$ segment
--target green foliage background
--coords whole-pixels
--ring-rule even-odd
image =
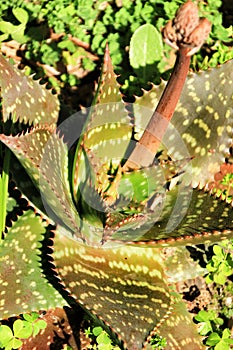
[[[177,9],[183,1],[179,0],[168,1],[154,0],[115,0],[77,0],[71,2],[66,0],[42,1],[2,0],[0,12],[0,41],[15,40],[24,46],[21,52],[24,63],[30,66],[33,70],[40,71],[40,66],[47,65],[53,67],[59,72],[49,79],[56,88],[78,85],[83,75],[67,72],[67,65],[77,65],[77,60],[80,69],[86,74],[94,71],[100,65],[105,46],[108,41],[115,71],[119,74],[123,92],[130,96],[134,94],[141,95],[140,88],[147,87],[148,80],[158,84],[161,74],[165,79],[174,62],[174,55],[171,55],[171,49],[166,45],[162,45],[161,51],[150,70],[150,76],[142,77],[140,73],[131,66],[129,59],[129,53],[130,41],[133,34],[140,26],[146,23],[152,23],[159,32],[169,18],[173,17]],[[213,24],[211,35],[207,43],[202,49],[192,60],[192,68],[196,70],[223,63],[233,56],[231,47],[232,41],[232,27],[227,16],[223,17],[223,8],[222,1],[209,0],[207,3],[201,2],[199,6],[201,15],[207,17]],[[89,54],[94,53],[96,60]],[[73,38],[78,39],[78,44]],[[41,72],[42,77],[45,72]]]

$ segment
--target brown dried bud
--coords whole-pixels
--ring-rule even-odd
[[[177,41],[177,35],[175,29],[173,28],[173,24],[171,20],[170,20],[163,29],[162,32],[163,38],[165,43],[167,44],[176,50],[180,49],[179,48],[176,43]]]
[[[211,23],[205,18],[201,18],[197,27],[193,30],[189,36],[188,35],[187,41],[184,41],[185,45],[192,47],[192,48],[188,53],[187,55],[190,56],[197,52],[201,47],[205,41],[208,37],[211,30]]]
[[[173,25],[175,30],[177,34],[177,41],[182,41],[185,37],[186,39],[198,24],[199,20],[198,12],[198,8],[196,4],[191,1],[188,1],[182,5],[177,11],[177,12],[173,21]]]
[[[176,15],[173,21],[170,20],[164,28],[162,32],[163,33],[164,41],[169,45],[175,49],[178,50],[181,46],[190,47],[190,49],[187,55],[192,55],[201,48],[204,42],[207,38],[211,29],[211,24],[206,18],[199,19],[198,13],[198,9],[197,4],[189,0],[185,3],[177,10]]]

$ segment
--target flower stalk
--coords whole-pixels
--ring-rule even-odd
[[[198,8],[196,4],[189,0],[179,8],[173,21],[169,21],[163,30],[164,41],[178,51],[175,66],[160,100],[143,134],[124,165],[122,170],[127,171],[148,166],[153,163],[155,155],[161,143],[170,121],[174,113],[176,106],[181,94],[189,69],[191,55],[198,51],[208,36],[211,29],[211,23],[205,18],[199,19],[198,12]]]

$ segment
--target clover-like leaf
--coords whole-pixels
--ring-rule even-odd
[[[13,333],[11,329],[9,329],[11,328],[5,325],[1,325],[0,328],[0,346],[2,346],[2,347],[9,343],[13,338]]]
[[[42,316],[41,314],[41,319],[34,321],[33,324],[34,331],[32,336],[27,339],[22,339],[23,344],[22,345],[21,350],[37,349],[50,350],[51,348],[58,349],[63,345],[65,349],[65,345],[69,345],[75,348],[76,344],[72,330],[69,323],[69,319],[64,309],[59,307],[52,309],[48,309]]]
[[[13,327],[14,336],[18,338],[29,338],[31,335],[33,330],[32,326],[29,322],[19,319],[14,322]]]

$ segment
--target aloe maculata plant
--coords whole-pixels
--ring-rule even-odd
[[[189,64],[189,56],[200,47],[200,31],[205,39],[209,23],[196,18],[196,5],[188,1],[164,31],[165,38],[179,51],[175,71],[167,85],[164,81],[138,98],[132,106],[123,102],[108,50],[106,50],[102,72],[93,105],[88,111],[87,119],[81,133],[81,115],[74,115],[57,127],[59,106],[57,97],[44,87],[12,66],[5,58],[0,57],[0,76],[3,116],[2,129],[7,130],[9,120],[28,126],[28,130],[16,135],[3,132],[0,136],[3,157],[1,183],[2,209],[1,225],[5,224],[10,197],[6,188],[9,170],[21,194],[19,201],[26,197],[29,206],[17,213],[17,200],[13,209],[17,214],[11,225],[6,226],[1,244],[0,277],[0,317],[4,319],[25,312],[51,309],[68,305],[63,296],[68,294],[104,324],[108,330],[116,334],[115,339],[122,349],[151,349],[150,341],[154,334],[166,338],[166,349],[203,349],[202,341],[191,318],[175,288],[175,282],[183,278],[194,277],[202,272],[200,267],[191,259],[185,246],[194,244],[216,242],[233,236],[233,214],[231,201],[215,196],[213,182],[222,165],[231,159],[230,149],[232,141],[232,86],[233,72],[232,61],[210,71],[189,75],[172,119],[171,118],[184,83]],[[53,261],[54,267],[47,272],[42,266],[42,260]],[[187,14],[195,19],[194,26],[188,29],[185,21]],[[49,278],[52,273],[60,281],[53,284]],[[30,177],[21,169],[14,156],[18,158]],[[151,111],[158,105],[150,120]],[[47,239],[49,232],[53,243]],[[62,288],[66,293],[59,294]]]

